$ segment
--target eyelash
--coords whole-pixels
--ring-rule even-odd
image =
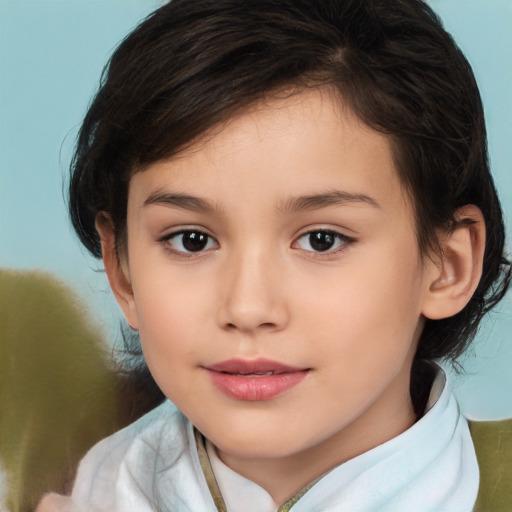
[[[203,253],[214,248],[218,248],[218,244],[213,237],[198,229],[184,229],[169,234],[161,238],[159,242],[163,244],[166,250],[183,258],[189,258]],[[304,233],[295,240],[291,247],[296,248],[315,255],[314,257],[320,257],[325,254],[330,255],[339,253],[345,250],[347,246],[355,241],[354,239],[336,231],[325,229],[316,229]],[[311,248],[312,236],[317,235],[317,241],[322,242],[322,240],[318,235],[320,235],[323,239],[327,238],[330,244],[329,236],[335,248],[329,247],[324,250],[311,250],[300,247],[300,240],[309,237],[309,244]],[[184,245],[183,235],[197,235],[199,241],[203,241],[203,237],[206,237],[205,245],[196,251],[187,249]],[[178,249],[174,247],[172,241],[181,236],[180,244],[183,249]],[[212,247],[212,241],[215,247]]]

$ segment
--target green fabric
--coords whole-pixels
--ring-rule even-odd
[[[512,419],[507,420],[478,422],[470,421],[470,427],[480,470],[480,488],[474,512],[512,512]]]
[[[112,432],[119,426],[115,421],[116,396],[114,375],[109,371],[100,332],[89,323],[85,307],[79,303],[73,293],[50,276],[37,272],[17,272],[0,269],[0,457],[8,477],[9,492],[6,504],[12,512],[28,512],[33,510],[43,493],[50,491],[66,492],[70,490],[76,465],[91,445]]]
[[[194,433],[196,442],[198,455],[202,470],[204,475],[210,492],[218,512],[227,512],[226,506],[216,479],[208,456],[204,436],[196,429],[194,429]]]
[[[280,506],[277,512],[289,512],[291,509],[306,493],[308,491],[325,475],[321,476],[312,482],[302,489],[297,493],[287,500],[284,504]]]

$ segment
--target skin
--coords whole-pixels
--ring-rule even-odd
[[[130,325],[139,331],[146,361],[160,388],[215,446],[221,459],[231,468],[265,488],[278,505],[324,472],[402,433],[416,421],[409,392],[411,365],[425,317],[441,318],[458,312],[471,297],[480,275],[485,233],[479,209],[469,205],[459,212],[459,218],[471,218],[475,224],[461,226],[442,237],[443,258],[426,257],[419,252],[412,209],[395,170],[388,138],[362,124],[332,93],[316,90],[258,103],[176,157],[153,164],[132,177],[129,189],[127,224],[127,254],[117,259],[113,226],[105,214],[98,218],[106,270],[112,287]],[[308,370],[306,377],[294,387],[267,401],[236,400],[216,389],[205,367],[233,358],[252,360],[261,357]],[[191,253],[184,251],[182,229],[207,234],[205,250]],[[315,251],[308,234],[326,232],[337,233],[332,250]],[[302,202],[296,198],[312,196],[317,199]]]

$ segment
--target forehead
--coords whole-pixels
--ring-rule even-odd
[[[227,208],[244,198],[245,202],[281,206],[287,197],[339,190],[352,194],[380,197],[385,202],[401,203],[406,199],[395,168],[391,145],[387,137],[366,126],[332,92],[316,89],[284,97],[262,100],[235,115],[174,157],[154,163],[132,177],[129,198],[140,205],[152,194],[161,190],[169,189],[177,192],[205,196]]]

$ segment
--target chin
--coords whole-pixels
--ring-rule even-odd
[[[203,432],[208,438],[220,451],[233,457],[240,458],[271,459],[282,458],[295,455],[317,444],[319,440],[313,439],[308,439],[305,433],[283,429],[282,427],[273,429],[268,426],[266,428],[259,424],[250,429],[242,428],[235,428],[232,426],[228,429],[211,431],[212,436],[208,436],[206,432]]]
[[[278,440],[274,439],[267,442],[261,442],[261,438],[257,439],[248,440],[240,442],[234,442],[230,438],[226,444],[222,443],[217,443],[213,440],[211,440],[216,447],[222,452],[232,457],[242,459],[271,459],[284,458],[295,454],[300,451],[300,448],[293,446],[285,446]]]

